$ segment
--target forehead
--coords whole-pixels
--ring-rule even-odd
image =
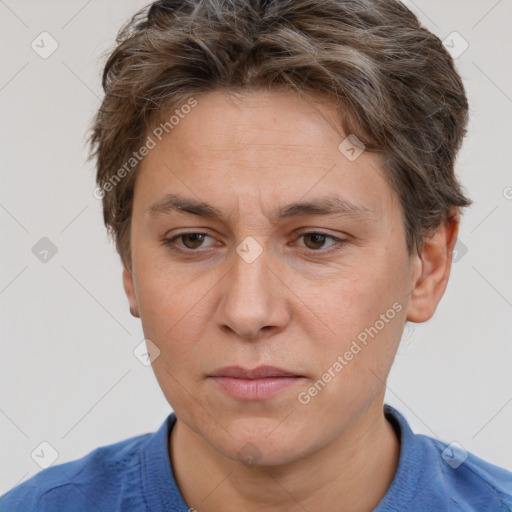
[[[147,206],[162,198],[165,193],[179,193],[209,203],[226,203],[231,199],[245,200],[252,207],[263,207],[267,210],[276,203],[290,203],[339,192],[350,202],[375,212],[392,207],[394,198],[385,178],[379,154],[363,151],[355,160],[339,149],[346,137],[341,128],[339,114],[335,105],[321,96],[307,100],[292,91],[266,92],[262,91],[233,96],[226,92],[212,92],[195,96],[196,105],[178,118],[158,140],[154,137],[156,144],[142,162],[136,184],[136,202],[143,201]]]
[[[256,152],[288,150],[299,152],[302,147],[307,147],[329,151],[329,142],[336,144],[343,135],[337,118],[336,105],[322,95],[314,94],[307,99],[292,91],[283,90],[272,92],[250,90],[246,93],[231,94],[227,91],[214,91],[195,96],[196,106],[173,127],[171,132],[175,140],[191,156],[202,156],[203,151],[231,151],[252,149]],[[305,152],[301,152],[303,157],[307,156]],[[331,141],[327,140],[328,135]]]

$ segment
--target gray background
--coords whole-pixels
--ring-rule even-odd
[[[157,429],[170,410],[151,370],[134,357],[133,350],[144,339],[139,321],[130,315],[122,287],[120,260],[108,240],[102,222],[100,201],[93,197],[94,165],[85,163],[84,135],[102,95],[100,83],[102,53],[111,48],[119,26],[146,2],[132,0],[0,1],[0,35],[3,52],[0,69],[1,163],[0,219],[1,234],[0,301],[1,315],[0,494],[40,470],[35,452],[51,458],[52,450],[39,444],[45,440],[57,451],[57,463],[78,458],[96,447]],[[512,17],[511,0],[410,1],[405,2],[441,40],[455,31],[464,39],[453,39],[454,51],[462,51],[465,39],[470,46],[456,60],[467,89],[471,111],[470,131],[458,160],[458,172],[474,203],[462,221],[459,251],[447,291],[432,321],[407,328],[389,380],[387,402],[402,410],[416,431],[458,444],[489,461],[512,469],[512,384],[510,375],[512,328],[511,156],[512,64],[509,21]],[[42,263],[31,250],[45,236],[57,247],[57,253]],[[51,39],[39,35],[46,30],[59,46],[46,60],[30,47],[34,40],[42,52],[51,49]]]

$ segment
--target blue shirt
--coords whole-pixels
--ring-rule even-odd
[[[5,512],[57,512],[128,511],[132,512],[157,511],[190,512],[180,492],[173,475],[168,450],[169,434],[176,420],[175,414],[171,413],[157,432],[133,437],[114,444],[98,448],[78,460],[52,466],[38,473],[0,497],[0,511]],[[398,468],[390,487],[374,512],[439,512],[443,511],[490,512],[512,511],[512,473],[465,452],[463,448],[455,444],[448,445],[430,437],[413,433],[404,417],[392,407],[384,405],[385,414],[400,438],[401,444]]]

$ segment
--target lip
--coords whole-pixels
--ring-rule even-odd
[[[290,371],[275,367],[269,366],[262,366],[252,369],[247,369],[237,366],[221,368],[208,375],[224,392],[235,399],[246,400],[263,400],[268,399],[288,389],[304,379],[304,376]]]
[[[302,375],[273,366],[260,366],[253,369],[248,369],[238,366],[229,366],[218,369],[208,376],[213,377],[227,377],[243,379],[261,379],[275,377],[304,377]]]

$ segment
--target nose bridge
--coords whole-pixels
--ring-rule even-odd
[[[235,303],[230,306],[241,309],[245,305],[249,306],[253,309],[254,315],[262,314],[271,300],[270,280],[269,277],[270,271],[267,266],[268,260],[267,251],[261,251],[260,255],[255,255],[256,248],[249,242],[243,241],[237,249],[237,253],[233,258],[233,268],[228,277],[229,284],[226,297]]]
[[[285,309],[280,297],[273,273],[269,266],[269,251],[249,237],[237,247],[237,253],[233,255],[231,271],[227,273],[224,283],[222,296],[218,306],[216,317],[219,326],[224,328],[228,327],[233,331],[244,337],[256,337],[262,328],[281,327],[285,321],[283,313]]]

